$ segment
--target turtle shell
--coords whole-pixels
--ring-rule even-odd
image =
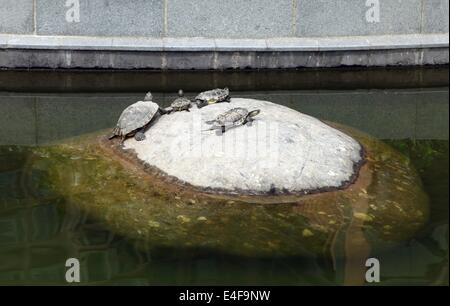
[[[156,103],[152,102],[144,101],[139,101],[127,107],[122,113],[118,121],[117,126],[120,135],[126,135],[134,131],[143,127],[149,123],[153,118],[158,111],[159,107]]]
[[[218,116],[217,116],[216,120],[215,120],[217,124],[222,125],[237,125],[242,124],[245,118],[249,113],[248,109],[242,108],[233,108]]]
[[[189,99],[182,97],[180,97],[176,99],[171,103],[171,107],[175,109],[183,108],[188,106],[192,103],[191,102]]]
[[[214,100],[218,101],[222,101],[226,99],[229,95],[229,90],[228,88],[222,89],[216,88],[218,89],[215,89],[203,92],[196,96],[198,97],[194,98],[197,100],[204,101]]]

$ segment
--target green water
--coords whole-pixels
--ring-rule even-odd
[[[72,256],[81,260],[81,284],[168,285],[312,285],[345,284],[350,277],[345,256],[333,262],[322,256],[304,256],[280,258],[257,258],[233,256],[215,252],[191,253],[187,251],[175,254],[171,251],[154,253],[141,251],[134,242],[109,231],[105,225],[91,219],[83,212],[69,205],[63,196],[55,195],[45,183],[46,169],[31,167],[31,158],[36,147],[63,142],[68,137],[99,130],[112,125],[123,106],[140,97],[143,93],[119,94],[52,94],[0,93],[0,105],[3,123],[0,141],[0,285],[15,284],[65,284],[65,261]],[[242,92],[235,95],[267,99],[318,117],[350,125],[382,139],[409,157],[419,173],[430,202],[430,220],[412,239],[403,242],[393,249],[369,255],[380,260],[382,285],[448,284],[448,208],[449,204],[448,185],[449,150],[448,133],[448,88],[436,89],[393,90],[304,91],[266,91]],[[155,93],[156,97],[169,102],[173,95]]]
[[[94,284],[262,284],[270,285],[283,284],[293,285],[302,284],[340,284],[345,280],[345,257],[334,264],[326,259],[310,257],[262,259],[240,258],[217,253],[193,254],[185,253],[180,260],[179,254],[159,254],[154,258],[151,253],[142,252],[131,242],[106,230],[102,224],[94,222],[81,212],[66,205],[64,198],[56,197],[40,181],[46,174],[38,171],[30,172],[26,165],[32,149],[16,146],[1,146],[0,151],[1,168],[0,179],[0,284],[64,284],[65,259],[75,257],[81,260],[83,282]],[[383,284],[444,284],[448,282],[448,141],[388,141],[411,156],[413,162],[419,170],[426,190],[431,199],[431,219],[423,230],[413,239],[388,252],[372,255],[380,259],[383,266]]]

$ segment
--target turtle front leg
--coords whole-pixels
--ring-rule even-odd
[[[135,133],[134,137],[136,141],[142,141],[146,139],[146,137],[144,133],[144,129],[141,129]]]
[[[221,129],[222,134],[225,133],[225,126],[223,125],[222,124]]]
[[[194,101],[190,101],[195,105],[196,105],[198,109],[202,108],[203,107],[202,105],[202,101],[200,100],[192,100]]]

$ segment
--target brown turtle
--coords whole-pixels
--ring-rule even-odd
[[[116,137],[120,137],[122,144],[127,137],[135,136],[134,137],[137,141],[141,141],[145,139],[145,135],[144,133],[145,129],[156,115],[164,113],[156,103],[152,102],[152,95],[149,91],[145,96],[143,101],[139,101],[129,106],[124,110],[120,116],[116,126],[113,130],[109,138],[112,139]]]

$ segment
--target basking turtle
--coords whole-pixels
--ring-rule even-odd
[[[156,103],[152,102],[152,95],[149,91],[145,96],[143,101],[139,101],[129,106],[124,110],[120,116],[116,126],[113,130],[111,135],[108,139],[112,139],[116,137],[121,137],[121,143],[123,143],[126,137],[134,136],[137,141],[141,141],[145,139],[144,131],[156,114],[162,114],[163,112]]]
[[[230,102],[231,97],[230,96],[229,89],[227,88],[221,89],[217,88],[212,90],[206,91],[199,94],[195,99],[197,103],[198,108],[200,108],[210,104],[218,103],[223,102]]]
[[[181,88],[178,92],[179,97],[174,100],[169,107],[165,108],[166,109],[164,111],[168,114],[172,112],[180,111],[184,111],[185,110],[189,112],[189,108],[192,106],[192,102],[184,96],[184,92]]]
[[[253,118],[260,113],[260,110],[254,110],[249,112],[246,108],[234,108],[227,111],[217,116],[216,119],[205,122],[208,124],[214,124],[214,126],[208,130],[222,129],[221,130],[224,134],[226,126],[227,127],[243,125],[254,120]]]

